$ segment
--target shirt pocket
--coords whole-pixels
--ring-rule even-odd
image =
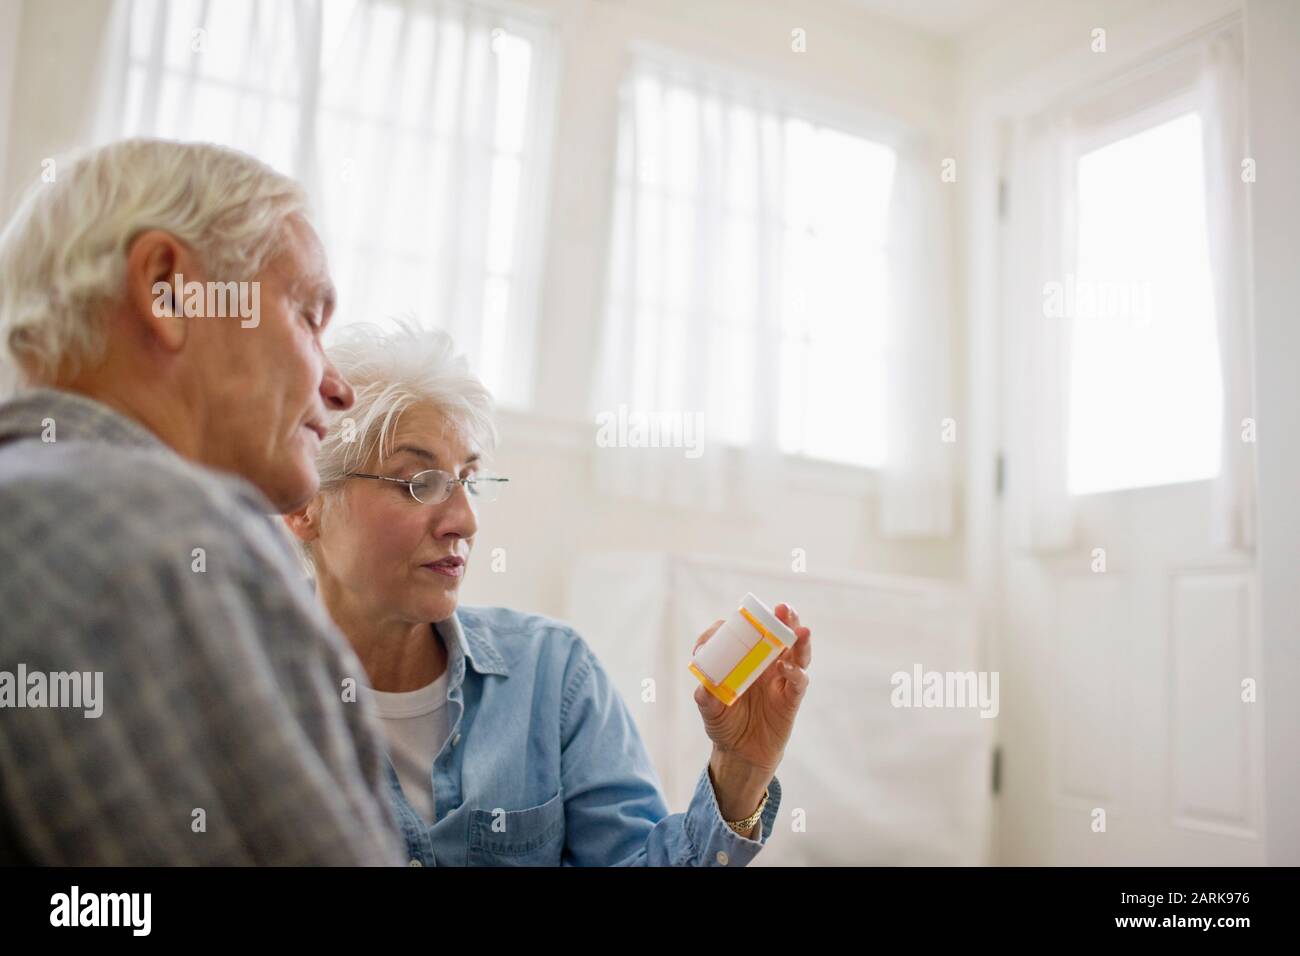
[[[506,866],[559,866],[564,842],[564,802],[560,791],[538,806],[517,810],[471,809],[467,856],[469,865]]]

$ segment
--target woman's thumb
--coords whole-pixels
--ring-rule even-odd
[[[719,716],[726,709],[725,705],[710,693],[703,685],[698,685],[694,696],[702,715],[707,719],[713,719]]]

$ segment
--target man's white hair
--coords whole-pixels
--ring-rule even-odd
[[[55,164],[55,182],[35,184],[0,237],[0,365],[0,379],[11,378],[10,385],[46,380],[66,362],[73,368],[99,360],[106,342],[102,310],[124,294],[127,253],[132,240],[149,228],[167,231],[193,249],[209,272],[225,281],[251,279],[279,247],[286,218],[307,215],[307,195],[297,183],[249,155],[213,144],[132,138],[71,156]]]
[[[400,318],[384,324],[358,323],[344,327],[327,351],[331,361],[356,392],[354,406],[334,420],[316,458],[322,491],[332,491],[342,484],[348,472],[363,468],[377,455],[379,461],[387,457],[398,421],[405,411],[416,406],[432,407],[448,425],[486,457],[497,444],[492,394],[473,373],[465,356],[457,353],[452,336],[441,330],[424,328],[412,318]]]

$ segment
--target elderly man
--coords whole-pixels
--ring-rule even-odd
[[[354,693],[364,671],[303,582],[296,557],[266,513],[295,509],[318,491],[315,459],[328,413],[350,409],[354,394],[323,353],[320,338],[334,302],[322,245],[306,219],[302,189],[249,156],[211,145],[133,140],[87,153],[30,194],[0,239],[0,354],[18,394],[0,407],[0,816],[0,863],[85,864],[383,864],[404,862],[386,795],[381,730]]]

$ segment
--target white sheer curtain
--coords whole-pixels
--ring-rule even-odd
[[[1074,542],[1075,520],[1073,501],[1067,490],[1067,468],[1071,314],[1057,315],[1045,308],[1045,286],[1064,279],[1072,254],[1074,188],[1068,123],[1064,120],[1038,118],[1019,122],[1014,130],[1008,181],[1011,225],[1006,256],[1008,267],[1008,321],[1018,329],[1010,338],[1018,346],[1009,369],[1011,396],[1007,411],[1009,432],[1025,439],[1009,442],[1008,476],[1027,493],[1013,497],[1020,507],[1012,519],[1019,548],[1048,552],[1070,547]]]
[[[303,181],[311,193],[339,295],[337,323],[407,312],[450,331],[503,403],[523,404],[529,396],[541,229],[547,181],[547,140],[553,83],[550,29],[488,5],[454,0],[122,0],[129,60],[106,81],[124,92],[115,135],[147,135],[216,141],[244,150]]]
[[[872,137],[847,131],[880,127],[861,117],[826,123],[826,104],[810,104],[740,75],[726,74],[655,52],[635,57],[620,94],[619,132],[604,318],[592,404],[598,427],[622,415],[699,424],[704,447],[694,459],[676,447],[612,447],[597,434],[595,485],[607,494],[684,507],[756,510],[777,506],[786,454],[835,461],[866,468],[881,466],[889,411],[884,398],[889,348],[908,351],[909,399],[938,380],[947,388],[946,332],[940,330],[935,356],[915,341],[889,343],[890,197],[896,167],[895,130]],[[925,226],[910,224],[911,279],[930,286],[937,279],[919,263],[934,225],[924,200],[937,198],[925,190],[904,208],[926,217]],[[916,309],[918,337],[947,324],[946,308],[923,293],[903,306]],[[911,484],[931,490],[943,481],[930,473]],[[914,477],[935,461],[907,459]],[[942,398],[919,411],[950,413]],[[925,433],[938,444],[940,415]],[[939,183],[937,161],[930,178]]]
[[[753,510],[774,502],[780,463],[777,444],[779,371],[783,340],[782,305],[785,134],[782,117],[742,93],[734,96],[708,87],[671,64],[638,59],[621,86],[618,147],[604,321],[591,405],[598,423],[624,418],[630,423],[660,421],[665,431],[659,447],[648,447],[628,429],[594,454],[595,484],[602,493],[687,508]],[[698,439],[696,451],[672,444],[674,428]]]
[[[953,454],[960,436],[951,401],[951,358],[950,185],[941,178],[942,154],[928,137],[912,134],[900,147],[889,215],[889,311],[886,331],[885,458],[881,471],[881,532],[887,537],[947,537],[953,532]]]
[[[1208,40],[1204,47],[1198,92],[1203,122],[1207,197],[1206,213],[1224,401],[1220,472],[1214,482],[1211,521],[1212,540],[1218,547],[1253,550],[1255,531],[1255,444],[1243,439],[1244,419],[1253,419],[1251,357],[1253,353],[1249,271],[1248,184],[1242,180],[1242,163],[1247,157],[1242,54],[1240,32],[1231,29]]]

